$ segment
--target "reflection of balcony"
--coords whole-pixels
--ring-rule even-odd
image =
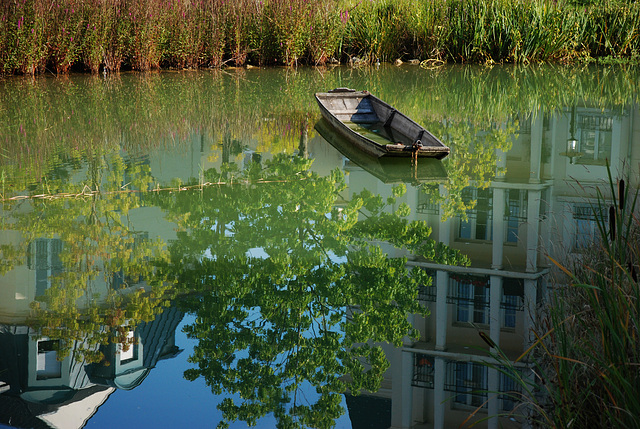
[[[444,391],[456,393],[453,400],[455,404],[460,405],[479,406],[486,407],[487,403],[487,392],[488,386],[487,381],[488,367],[478,362],[462,362],[450,361],[446,363],[446,374],[444,387]]]
[[[414,363],[413,368],[412,386],[432,389],[434,386],[434,367],[432,358],[429,355],[414,353],[413,358]]]
[[[440,367],[444,372],[443,377],[436,377],[435,372],[435,357],[427,354],[413,353],[413,361],[412,386],[427,389],[439,389],[445,392],[450,392],[444,394],[450,404],[450,408],[457,408],[466,409],[480,407],[486,411],[489,395],[495,396],[489,389],[489,377],[498,377],[497,389],[500,411],[511,411],[519,401],[522,390],[521,386],[515,381],[514,377],[509,376],[509,370],[502,366],[497,366],[497,370],[492,373],[487,365],[479,361],[461,361],[453,359],[444,359],[444,365]],[[523,368],[515,368],[517,377],[523,377]],[[436,385],[434,380],[438,380],[442,384]]]

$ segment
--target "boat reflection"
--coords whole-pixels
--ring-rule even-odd
[[[363,169],[383,183],[387,184],[404,183],[417,185],[422,184],[438,184],[447,180],[447,174],[442,162],[434,158],[421,158],[414,163],[409,158],[393,157],[378,157],[372,156],[360,150],[334,130],[324,118],[316,123],[314,128],[324,139],[339,151],[348,161]],[[348,163],[344,170],[350,170]]]

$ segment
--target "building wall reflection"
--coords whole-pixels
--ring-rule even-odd
[[[139,325],[130,332],[136,339],[135,344],[124,350],[122,344],[91,345],[78,342],[64,359],[58,360],[55,342],[26,326],[0,325],[0,385],[5,387],[0,398],[1,422],[19,427],[42,427],[81,428],[116,389],[129,390],[139,385],[160,360],[172,358],[182,351],[175,345],[175,331],[184,314],[175,308],[168,308],[151,321]],[[100,348],[106,359],[99,363],[88,363],[80,351],[84,347]]]
[[[526,426],[525,407],[515,410],[520,387],[511,379],[483,362],[497,363],[489,357],[492,348],[481,336],[488,337],[513,363],[532,343],[532,328],[537,323],[542,299],[546,296],[551,266],[547,255],[564,258],[580,258],[580,248],[592,241],[597,233],[592,208],[595,186],[606,183],[608,162],[615,177],[627,177],[627,182],[637,185],[637,165],[640,136],[637,106],[631,106],[619,112],[591,108],[583,103],[557,112],[534,112],[516,116],[518,132],[512,136],[512,149],[505,153],[498,151],[495,177],[486,189],[472,184],[463,190],[462,201],[476,201],[475,206],[459,216],[445,219],[440,206],[418,187],[410,185],[404,201],[411,206],[414,219],[427,220],[433,227],[434,238],[470,256],[471,267],[457,267],[435,264],[410,256],[409,266],[427,271],[432,276],[432,286],[422,287],[419,298],[432,313],[426,318],[414,317],[414,325],[422,334],[418,341],[406,341],[402,349],[385,348],[392,364],[381,390],[373,396],[391,399],[390,427],[395,428],[434,428],[457,427],[466,422],[489,428]],[[347,159],[345,169],[349,171],[350,193],[366,188],[385,196],[391,194],[391,184],[371,180],[370,168]],[[527,359],[521,359],[516,365],[525,377],[533,376]],[[440,193],[447,191],[440,185]]]

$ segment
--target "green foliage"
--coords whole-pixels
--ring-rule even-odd
[[[439,204],[443,219],[447,219],[460,214],[465,219],[467,211],[475,207],[476,201],[463,201],[463,191],[466,187],[474,186],[480,189],[486,189],[497,174],[505,172],[497,170],[497,161],[500,152],[505,153],[511,149],[513,137],[517,129],[512,125],[507,127],[496,127],[489,124],[478,126],[465,122],[460,123],[448,122],[446,128],[439,123],[432,124],[429,129],[436,133],[447,144],[456,148],[446,161],[449,172],[448,176],[449,180],[440,187],[426,185],[421,188],[429,197],[431,202]]]
[[[21,191],[35,178],[42,178],[43,163],[57,159],[64,163],[74,163],[77,154],[97,146],[110,150],[121,149],[135,153],[178,143],[186,148],[190,135],[200,135],[203,149],[211,154],[207,161],[230,160],[251,144],[259,143],[258,151],[294,153],[298,145],[301,131],[306,125],[313,139],[313,125],[320,115],[311,95],[315,92],[347,84],[354,87],[366,87],[417,121],[449,144],[453,153],[443,161],[450,179],[445,188],[449,195],[441,195],[439,188],[425,189],[435,200],[445,202],[446,215],[461,214],[470,207],[461,198],[461,190],[473,182],[482,187],[493,180],[498,152],[510,148],[512,133],[518,133],[518,120],[527,116],[554,115],[577,98],[596,108],[621,113],[637,90],[638,72],[635,68],[585,66],[581,68],[548,66],[508,67],[447,66],[434,71],[384,66],[378,70],[362,69],[347,72],[340,67],[320,75],[312,69],[288,70],[237,70],[232,73],[182,73],[110,76],[107,80],[89,75],[71,81],[13,80],[0,88],[0,96],[5,102],[0,112],[1,165],[7,177],[13,178],[2,191],[9,198]],[[54,159],[60,148],[70,154]],[[208,175],[206,181],[217,182],[221,178]],[[180,114],[176,116],[175,105],[181,105]],[[282,89],[284,96],[271,97]]]
[[[324,178],[309,172],[309,160],[281,155],[266,163],[257,180],[246,181],[253,172],[233,172],[239,185],[204,188],[197,199],[189,192],[157,195],[158,203],[180,227],[179,239],[171,246],[172,258],[182,264],[168,266],[168,273],[191,294],[179,300],[184,309],[196,315],[196,321],[184,330],[199,342],[189,360],[196,366],[185,373],[187,380],[203,377],[214,393],[226,392],[235,395],[219,404],[225,418],[220,427],[238,418],[252,425],[268,413],[273,413],[281,427],[332,427],[336,418],[343,413],[338,396],[348,389],[355,394],[363,390],[377,391],[388,363],[378,343],[400,344],[405,336],[416,336],[417,332],[406,319],[409,314],[428,312],[417,301],[418,284],[429,284],[428,276],[421,270],[408,270],[404,258],[389,258],[373,240],[391,242],[395,247],[414,250],[435,248],[429,228],[421,222],[410,222],[387,210],[387,204],[377,196],[365,192],[338,208],[337,203],[346,185],[339,170]],[[315,388],[317,398],[305,398],[300,392],[304,385]],[[450,263],[465,261],[458,255],[450,252]],[[434,259],[442,263],[448,256],[432,253]],[[368,218],[362,220],[358,211],[369,208]],[[398,196],[404,192],[401,188],[394,192]],[[220,172],[206,172],[218,176]]]
[[[102,357],[97,348],[111,341],[127,344],[131,341],[126,339],[127,326],[135,327],[139,322],[152,320],[165,306],[169,298],[170,283],[165,283],[156,276],[154,265],[168,258],[166,245],[162,240],[146,238],[145,231],[136,230],[129,217],[130,211],[142,207],[143,202],[135,193],[120,193],[126,175],[130,185],[146,190],[151,180],[148,167],[128,164],[119,154],[94,152],[87,161],[87,168],[83,169],[81,164],[69,163],[67,174],[56,171],[46,172],[48,188],[77,197],[45,200],[32,200],[28,210],[7,210],[7,222],[1,225],[2,229],[21,233],[24,238],[20,243],[0,246],[3,259],[0,272],[9,271],[15,265],[26,265],[26,255],[36,255],[38,239],[59,239],[59,250],[55,252],[58,263],[51,262],[50,286],[43,295],[31,304],[32,314],[28,323],[41,335],[60,342],[57,358],[61,359],[73,352],[75,359],[98,363]],[[70,179],[83,171],[86,180],[77,182]],[[100,192],[87,193],[88,189]]]

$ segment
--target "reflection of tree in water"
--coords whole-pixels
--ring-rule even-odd
[[[425,314],[426,310],[416,301],[418,286],[430,282],[422,270],[408,271],[403,258],[389,258],[373,240],[380,240],[441,262],[464,263],[463,257],[429,239],[430,229],[423,222],[407,222],[408,207],[403,205],[394,213],[388,209],[406,189],[399,187],[388,201],[365,191],[348,201],[339,200],[346,183],[338,170],[328,177],[319,177],[309,171],[311,161],[297,157],[278,156],[263,168],[254,163],[243,173],[225,166],[224,172],[208,171],[206,176],[235,175],[237,185],[205,188],[196,197],[190,192],[157,195],[158,203],[180,227],[179,239],[170,247],[173,263],[168,268],[186,292],[179,301],[185,310],[195,313],[195,322],[185,328],[189,336],[199,341],[190,360],[195,366],[184,374],[190,380],[203,377],[215,393],[229,392],[234,395],[219,404],[226,421],[242,420],[252,424],[268,413],[273,413],[281,426],[330,427],[343,412],[340,395],[349,388],[354,394],[362,390],[377,391],[388,363],[378,342],[400,345],[404,336],[418,335],[406,318],[411,313]]]
[[[446,219],[455,216],[466,217],[466,212],[475,207],[476,200],[465,200],[463,190],[469,186],[474,186],[481,190],[487,188],[498,173],[505,173],[498,170],[497,164],[498,158],[498,151],[506,152],[511,149],[515,128],[511,126],[500,127],[490,124],[485,127],[478,126],[466,121],[454,121],[450,120],[445,122],[434,122],[428,126],[431,132],[440,136],[444,143],[449,145],[453,148],[452,152],[443,162],[447,168],[448,179],[442,186],[424,185],[421,190],[427,194],[430,204],[439,205],[441,215]]]
[[[130,211],[144,207],[144,202],[137,193],[122,193],[122,184],[127,183],[132,189],[147,190],[151,182],[149,167],[143,163],[128,162],[115,152],[92,152],[86,159],[86,170],[82,169],[83,162],[67,163],[68,171],[61,175],[59,166],[45,181],[49,190],[61,194],[80,195],[73,198],[32,199],[15,202],[8,221],[2,224],[3,229],[21,232],[25,239],[20,243],[3,246],[1,255],[13,263],[2,268],[7,271],[26,261],[29,268],[43,273],[37,275],[36,301],[31,303],[32,313],[30,324],[44,336],[56,341],[58,358],[62,359],[74,348],[77,358],[93,362],[102,360],[97,347],[111,340],[127,345],[133,340],[127,338],[128,326],[134,326],[139,322],[152,320],[166,302],[160,292],[166,287],[156,278],[152,262],[166,258],[166,244],[161,240],[148,238],[146,232],[133,224],[129,215]],[[70,180],[80,174],[87,174],[82,180]]]

